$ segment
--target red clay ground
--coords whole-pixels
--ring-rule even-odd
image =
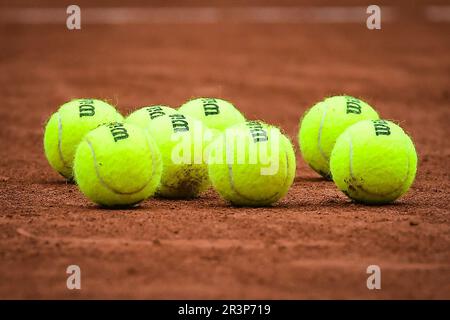
[[[321,25],[317,24],[221,24],[197,25],[155,24],[127,26],[87,26],[78,32],[68,32],[63,25],[0,25],[0,136],[1,142],[0,175],[0,298],[393,298],[450,298],[450,261],[449,162],[450,44],[448,40],[450,24],[434,24],[412,20],[383,25],[382,31],[370,31],[358,24]],[[217,96],[232,100],[250,118],[257,118],[281,126],[295,142],[299,118],[308,107],[325,96],[344,93],[362,97],[376,107],[384,118],[397,120],[411,135],[416,144],[420,160],[417,179],[409,193],[393,205],[370,207],[351,203],[331,182],[324,181],[306,166],[297,151],[297,178],[287,197],[271,208],[244,209],[229,207],[212,189],[196,201],[171,201],[152,199],[133,210],[104,210],[84,198],[75,185],[68,184],[49,167],[43,153],[42,138],[45,121],[64,101],[76,97],[96,97],[111,99],[125,115],[139,105],[163,103],[177,106],[192,96]],[[382,271],[382,290],[369,291],[366,287],[366,266],[378,264]],[[66,266],[78,264],[82,271],[82,291],[66,289]]]

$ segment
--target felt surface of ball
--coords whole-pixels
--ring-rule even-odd
[[[330,179],[329,157],[337,138],[348,127],[362,120],[374,120],[379,118],[378,114],[370,105],[359,99],[349,96],[335,96],[326,99],[316,104],[306,112],[301,121],[298,140],[302,156],[307,164],[315,171],[324,177]]]
[[[89,132],[84,138],[77,148],[74,161],[74,173],[76,182],[82,192],[95,203],[108,207],[119,206],[131,206],[153,195],[160,181],[162,170],[161,156],[156,145],[145,130],[133,124],[111,123],[99,127]]]
[[[415,178],[417,166],[417,154],[413,143],[409,136],[397,125],[392,122],[384,120],[366,120],[358,123],[350,127],[338,138],[331,155],[330,166],[333,179],[336,184],[347,196],[356,201],[369,204],[382,204],[391,202],[398,198],[408,191]]]
[[[207,165],[205,161],[205,150],[207,143],[205,136],[207,128],[200,121],[178,113],[177,114],[165,115],[157,118],[153,120],[152,125],[147,128],[150,135],[156,142],[162,157],[163,167],[163,171],[160,184],[157,191],[157,195],[165,198],[182,199],[194,198],[207,189],[210,185],[207,172]]]
[[[46,124],[44,136],[44,149],[46,157],[53,169],[69,180],[73,179],[73,174],[72,170],[74,154],[78,145],[86,133],[102,124],[114,121],[123,121],[122,117],[115,108],[106,102],[95,99],[76,99],[62,105],[57,112],[52,115]]]
[[[216,191],[226,200],[237,206],[266,206],[274,203],[285,196],[293,182],[296,170],[296,161],[294,151],[290,140],[277,128],[258,121],[247,121],[246,123],[230,128],[213,142],[208,161],[210,179]]]
[[[177,110],[167,106],[161,105],[157,105],[153,106],[149,106],[141,108],[131,113],[125,120],[125,122],[137,125],[143,128],[150,126],[154,119],[164,115],[175,114],[177,113]]]
[[[221,131],[225,130],[227,128],[237,124],[245,122],[245,118],[237,108],[231,103],[225,100],[216,98],[199,98],[188,101],[177,110],[181,113],[200,120],[209,128]]]

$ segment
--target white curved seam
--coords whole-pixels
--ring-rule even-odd
[[[62,129],[63,131],[62,125],[62,121],[60,113],[59,112],[57,113],[58,117],[58,151],[59,157],[64,167],[70,169],[70,166],[68,166],[64,159],[62,149]]]
[[[349,167],[350,175],[352,179],[355,179],[353,173],[353,164],[352,166],[353,158],[353,148],[352,141],[350,135],[349,136]]]
[[[96,176],[100,182],[105,188],[114,193],[120,195],[132,195],[137,193],[143,190],[151,181],[151,179],[145,183],[143,187],[135,191],[131,192],[121,192],[113,188],[106,183],[101,176],[99,171],[98,168],[98,163],[96,157],[95,152],[91,143],[88,139],[85,139],[85,140],[89,147],[92,155],[93,157],[94,167],[96,174]]]
[[[152,144],[149,140],[148,141],[149,137],[146,131],[144,133],[146,137],[146,141],[148,148],[151,153],[152,162],[151,169],[150,179],[141,190],[142,190],[149,184],[150,184],[153,179],[153,176],[155,172],[155,168],[154,168],[156,161],[156,155],[153,149],[152,148]]]
[[[285,180],[283,186],[285,187],[288,181],[289,177],[289,159],[288,154],[289,153],[285,152],[286,162],[286,175]],[[277,196],[279,194],[278,192]]]
[[[327,161],[329,161],[329,158],[325,153],[321,147],[321,144],[322,132],[326,116],[329,105],[327,104],[326,103],[324,112],[323,112],[321,121],[318,134],[318,147],[319,151],[323,158]]]

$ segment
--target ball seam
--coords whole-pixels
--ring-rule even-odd
[[[329,161],[329,157],[326,155],[321,146],[322,132],[325,121],[325,120],[329,106],[328,104],[325,104],[325,109],[323,112],[320,125],[319,127],[318,138],[318,148],[321,155],[326,161]]]
[[[119,195],[133,195],[138,193],[145,189],[151,182],[152,181],[153,173],[153,162],[152,165],[152,173],[149,180],[144,184],[144,186],[137,190],[130,192],[121,192],[110,186],[103,180],[98,169],[98,164],[95,153],[94,149],[91,142],[86,138],[85,140],[91,152],[93,159],[94,167],[96,175],[100,183],[107,189],[113,193]],[[148,146],[148,142],[146,139],[147,144]],[[150,146],[149,149],[151,150]]]
[[[62,119],[60,114],[59,112],[57,113],[58,117],[58,154],[61,161],[64,167],[68,169],[72,169],[71,168],[66,162],[63,156],[62,147],[62,130],[63,132]]]

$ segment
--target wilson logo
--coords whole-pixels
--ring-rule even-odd
[[[130,136],[129,135],[125,127],[120,123],[112,123],[108,125],[108,126],[115,142],[126,139]]]
[[[158,106],[153,106],[155,107],[150,107],[146,108],[147,111],[151,120],[152,120],[161,116],[163,116],[166,114],[162,108]]]
[[[216,100],[212,98],[207,98],[209,99],[202,99],[205,116],[216,115],[220,114],[220,110]]]
[[[268,137],[267,132],[263,127],[261,123],[257,121],[249,121],[245,124],[249,127],[251,135],[253,139],[254,143],[266,141],[268,141]]]
[[[80,101],[79,110],[79,114],[80,118],[85,117],[90,117],[95,115],[95,112],[94,101],[92,100],[85,99]]]
[[[175,133],[180,132],[184,132],[189,131],[189,125],[184,115],[178,114],[169,115],[170,119],[171,118],[173,130]]]
[[[358,99],[351,97],[346,97],[347,103],[346,113],[349,114],[361,114],[361,104],[360,106],[361,101]]]
[[[390,135],[391,133],[390,128],[388,124],[385,120],[373,120],[375,132],[376,136],[385,135]]]

